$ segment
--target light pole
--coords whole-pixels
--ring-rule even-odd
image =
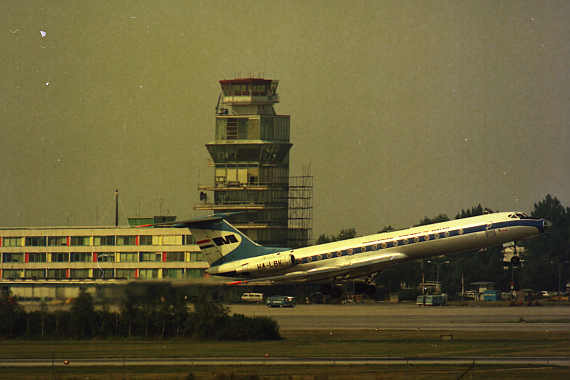
[[[450,263],[448,262],[450,261],[440,262],[429,261],[427,262],[433,264],[437,266],[437,270],[436,287],[436,292],[438,291],[439,285],[439,273],[441,265]]]
[[[561,292],[561,269],[562,265],[570,263],[570,261],[566,261],[559,264],[559,293]]]

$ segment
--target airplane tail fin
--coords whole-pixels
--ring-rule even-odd
[[[191,232],[204,255],[204,259],[212,266],[218,265],[222,263],[279,252],[285,250],[285,248],[278,248],[264,247],[254,242],[226,221],[225,218],[236,213],[219,213],[183,221],[160,224],[156,226],[171,226],[181,228],[188,228]]]

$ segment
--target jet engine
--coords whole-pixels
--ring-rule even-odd
[[[249,259],[243,264],[237,267],[236,271],[238,275],[249,275],[252,277],[257,277],[260,275],[270,272],[280,272],[293,267],[295,263],[295,257],[291,254],[277,253],[274,254],[256,257]]]

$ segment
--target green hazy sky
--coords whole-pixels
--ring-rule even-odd
[[[6,1],[0,5],[0,227],[113,224],[112,209],[105,215],[116,188],[120,190],[123,216],[167,214],[185,218],[196,215],[193,206],[199,201],[198,182],[213,182],[213,170],[206,167],[207,152],[204,145],[214,139],[214,110],[220,91],[219,80],[253,75],[279,80],[277,113],[291,115],[291,175],[299,175],[308,164],[314,177],[314,235],[338,233],[341,228],[356,228],[358,234],[373,233],[389,224],[399,229],[444,212],[453,218],[459,210],[481,204],[492,209],[530,211],[547,193],[559,198],[565,207],[570,205],[570,1],[267,1]]]

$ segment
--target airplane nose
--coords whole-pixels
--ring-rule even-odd
[[[549,231],[551,228],[553,224],[548,220],[544,219],[543,221],[543,225],[544,231],[545,233]]]

